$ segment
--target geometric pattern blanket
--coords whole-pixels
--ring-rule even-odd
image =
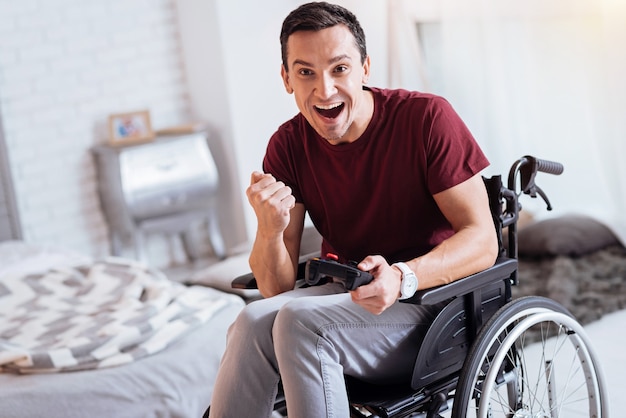
[[[210,319],[219,309],[232,304],[244,304],[240,298],[200,286],[189,287],[169,280],[160,272],[139,263],[124,259],[108,258],[85,267],[57,269],[40,274],[4,276],[0,281],[0,370],[20,373],[38,373],[83,370],[122,365],[162,350],[186,332]]]

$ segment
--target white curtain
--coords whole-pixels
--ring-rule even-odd
[[[549,196],[556,210],[548,215],[542,202],[525,200],[522,204],[538,218],[566,213],[587,214],[605,222],[626,242],[626,0],[531,0],[522,2],[509,0],[389,0],[389,85],[432,92],[446,97],[461,115],[486,151],[493,165],[485,174],[506,173],[513,160],[527,154],[563,162],[566,171],[560,177],[541,175],[537,182]]]

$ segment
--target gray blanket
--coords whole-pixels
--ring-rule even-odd
[[[133,261],[112,258],[81,268],[66,268],[39,274],[23,275],[15,274],[3,277],[0,283],[0,367],[6,371],[30,373],[80,370],[109,367],[129,363],[163,349],[189,330],[207,321],[218,311],[231,303],[237,297],[201,287],[187,287],[169,280],[160,272]]]
[[[513,287],[513,296],[517,297],[529,295],[536,295],[549,297],[559,302],[571,311],[580,323],[584,325],[597,320],[606,314],[626,308],[626,248],[619,245],[613,245],[597,251],[577,257],[563,256],[547,257],[535,259],[521,258],[519,268],[519,285]]]

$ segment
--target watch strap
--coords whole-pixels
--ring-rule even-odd
[[[418,285],[418,281],[417,277],[414,272],[410,269],[406,263],[402,262],[392,264],[392,267],[396,267],[400,270],[402,274],[401,289],[401,293],[400,300],[405,299],[412,297],[415,293],[417,289]],[[411,280],[415,282],[415,287],[411,290],[410,294],[406,294],[405,291],[406,284],[405,280]]]

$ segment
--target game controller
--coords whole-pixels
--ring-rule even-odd
[[[369,273],[358,269],[355,262],[350,262],[347,264],[343,264],[333,259],[323,259],[318,257],[307,260],[305,271],[305,282],[309,285],[317,285],[323,277],[331,277],[342,283],[347,290],[353,290],[362,285],[367,284],[373,280],[373,276]]]

